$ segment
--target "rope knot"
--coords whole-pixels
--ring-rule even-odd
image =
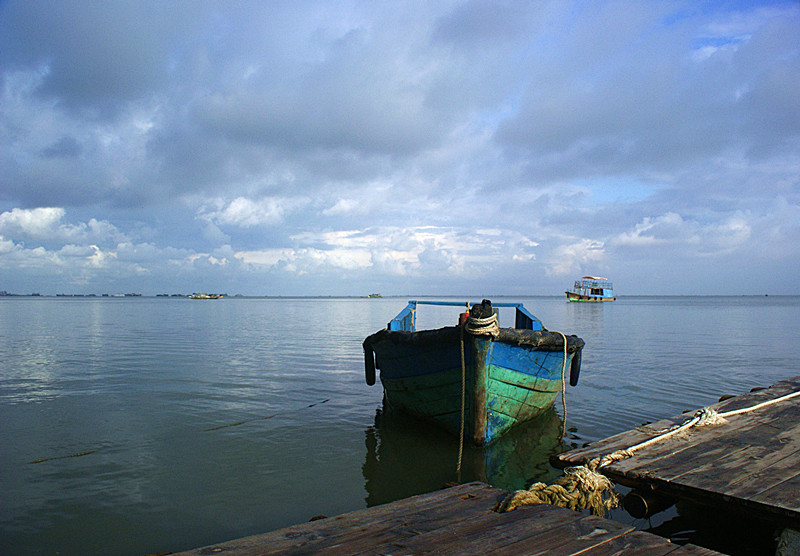
[[[718,425],[728,422],[713,409],[707,407],[701,409],[696,412],[695,416],[699,418],[698,422],[694,425],[698,427],[712,425]]]

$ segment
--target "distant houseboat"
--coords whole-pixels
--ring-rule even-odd
[[[575,302],[607,302],[615,300],[613,285],[608,279],[602,277],[588,276],[584,276],[579,280],[575,281],[572,290],[565,292],[568,301]]]
[[[195,292],[189,297],[192,299],[219,299],[223,297],[223,295],[219,294],[210,294]]]

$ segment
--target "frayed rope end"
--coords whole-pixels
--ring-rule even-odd
[[[620,497],[614,489],[613,483],[605,476],[584,466],[566,468],[564,474],[550,485],[542,483],[535,483],[527,490],[519,490],[509,495],[497,506],[496,511],[501,512],[511,511],[520,506],[545,503],[578,511],[586,509],[590,509],[594,515],[603,516],[609,511],[619,505]]]

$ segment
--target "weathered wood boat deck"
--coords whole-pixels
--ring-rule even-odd
[[[278,554],[368,554],[379,555],[430,554],[509,554],[598,555],[602,554],[629,555],[713,555],[718,553],[692,545],[679,546],[652,534],[637,531],[631,526],[548,505],[530,506],[506,513],[497,513],[492,509],[508,492],[480,483],[470,483],[342,515],[301,524],[271,532],[184,552],[184,556],[221,555],[248,556]]]
[[[597,470],[617,483],[674,499],[681,499],[740,512],[798,530],[800,526],[800,397],[795,397],[754,411],[728,417],[726,424],[695,427],[635,452],[633,457],[612,463]],[[596,457],[609,454],[621,448],[627,448],[657,435],[654,433],[684,422],[692,414],[686,414],[649,425],[639,430],[628,431],[595,443],[586,448],[571,451],[551,458],[557,468],[584,464]],[[753,406],[800,390],[800,377],[794,377],[777,383],[768,388],[730,398],[710,407],[720,413]]]

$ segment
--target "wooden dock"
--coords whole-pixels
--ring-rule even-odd
[[[388,555],[427,554],[493,554],[611,555],[694,555],[711,556],[719,553],[692,545],[676,545],[663,538],[636,530],[631,526],[549,505],[530,506],[506,513],[497,513],[493,509],[508,493],[481,483],[470,483],[334,517],[312,521],[271,532],[180,553],[186,556],[205,556],[210,555],[241,556],[330,554],[334,555],[357,554]]]
[[[800,396],[748,412],[728,417],[725,424],[695,427],[635,452],[633,456],[597,469],[615,482],[636,489],[633,495],[671,500],[683,500],[744,514],[800,531]],[[593,459],[642,442],[691,417],[690,413],[665,420],[594,443],[587,448],[575,450],[553,457],[551,462],[558,467],[581,465]],[[710,406],[720,413],[746,408],[800,391],[800,376],[776,383],[768,388],[737,396]]]

